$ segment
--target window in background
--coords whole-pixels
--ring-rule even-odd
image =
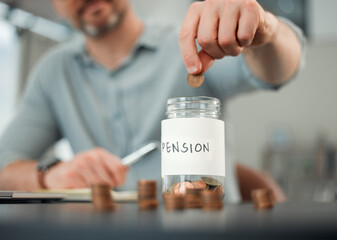
[[[0,133],[3,131],[4,127],[9,120],[12,115],[14,111],[17,97],[17,80],[18,58],[19,41],[16,32],[16,28],[11,25],[5,21],[0,19]]]

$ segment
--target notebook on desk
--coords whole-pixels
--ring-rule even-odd
[[[91,189],[89,188],[82,188],[80,189],[49,189],[39,190],[38,193],[58,193],[65,194],[65,199],[64,197],[63,201],[78,202],[89,202],[92,200],[91,197]],[[137,202],[138,200],[138,195],[136,191],[113,191],[112,189],[111,193],[112,197],[115,202]]]
[[[79,202],[91,202],[91,188],[84,188],[82,189],[49,189],[45,190],[45,189],[34,192],[12,191],[0,191],[0,203],[23,202],[21,203],[28,202],[41,202],[56,201]],[[138,195],[136,191],[111,191],[111,194],[115,202],[138,202]]]
[[[66,196],[66,194],[62,193],[58,193],[38,192],[33,192],[13,191],[0,191],[0,203],[22,202],[33,202],[54,201],[63,200]]]

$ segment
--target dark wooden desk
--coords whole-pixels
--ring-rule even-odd
[[[262,211],[256,211],[251,204],[227,204],[223,210],[218,212],[205,212],[201,210],[187,210],[180,212],[166,212],[162,204],[156,211],[139,211],[137,204],[119,204],[117,211],[105,213],[96,213],[89,203],[55,203],[51,204],[0,204],[0,239],[26,239],[96,239],[167,239],[171,240],[182,239],[303,239],[337,239],[337,203],[286,203],[276,205],[272,210]]]

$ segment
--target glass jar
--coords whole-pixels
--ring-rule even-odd
[[[220,120],[220,102],[217,98],[199,96],[197,97],[182,97],[169,99],[167,103],[167,119],[162,121],[161,151],[162,153],[162,193],[171,192],[177,194],[185,194],[187,188],[202,188],[219,191],[224,195],[225,167],[225,149],[224,126],[224,121]]]

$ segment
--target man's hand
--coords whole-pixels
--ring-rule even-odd
[[[180,47],[185,65],[189,73],[193,74],[204,73],[213,63],[215,59],[220,59],[227,55],[232,56],[236,56],[243,52],[246,48],[256,45],[263,45],[271,41],[277,30],[279,23],[276,17],[269,13],[264,11],[262,7],[254,0],[207,0],[203,2],[196,2],[191,5],[182,26],[179,38]],[[196,38],[198,43],[203,49],[198,53],[195,41]]]
[[[128,167],[122,164],[119,158],[100,148],[96,148],[96,149],[78,154],[70,162],[63,162],[51,168],[49,172],[45,176],[45,182],[48,188],[83,188],[90,187],[91,184],[107,183],[113,188],[122,185],[125,181]]]

